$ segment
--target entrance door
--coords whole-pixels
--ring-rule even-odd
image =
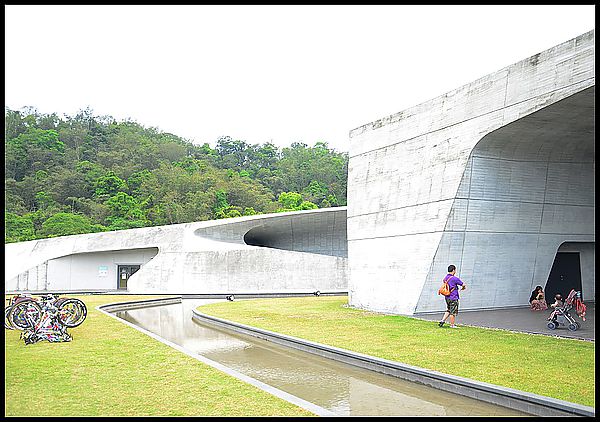
[[[140,269],[140,265],[118,265],[117,273],[118,279],[117,283],[118,289],[123,290],[127,289],[127,281],[131,275],[132,275]]]
[[[580,261],[580,256],[579,252],[560,252],[556,255],[545,289],[545,298],[549,305],[554,302],[554,297],[557,293],[562,295],[564,301],[571,290],[582,291],[582,287]],[[583,299],[583,291],[582,293],[582,301]]]

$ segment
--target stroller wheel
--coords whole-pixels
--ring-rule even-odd
[[[552,330],[556,329],[557,328],[557,324],[555,322],[551,321],[549,323],[548,321],[547,327]]]
[[[568,329],[571,331],[575,331],[579,328],[577,323],[572,323],[568,325]]]

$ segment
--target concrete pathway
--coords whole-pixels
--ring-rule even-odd
[[[570,313],[581,326],[581,328],[571,333],[566,326],[561,326],[554,330],[547,328],[547,318],[551,311],[531,311],[529,307],[491,310],[463,311],[459,311],[456,322],[458,326],[465,325],[503,329],[515,331],[589,340],[595,341],[595,303],[586,303],[587,308],[586,321],[581,320],[574,311]],[[433,314],[429,313],[425,314],[415,314],[414,317],[432,321],[439,321],[443,315],[443,312]]]

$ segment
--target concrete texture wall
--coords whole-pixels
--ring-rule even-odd
[[[213,226],[197,229],[196,235],[206,238],[233,243],[267,247],[292,251],[343,257],[347,257],[346,213],[345,209],[341,212],[317,213],[299,213],[292,218],[272,218],[258,222],[254,220],[248,221],[241,220],[224,226]]]
[[[347,291],[346,207],[252,216],[230,219],[52,238],[6,245],[5,291],[41,290],[42,291],[116,289],[116,269],[118,264],[141,264],[141,268],[129,278],[127,290],[132,293],[230,293],[328,291]],[[262,234],[262,238],[271,239],[264,246],[248,245],[243,238],[253,230]],[[99,265],[108,265],[109,272],[105,277],[97,275]],[[37,274],[48,274],[45,279]]]
[[[148,248],[102,252],[94,252],[74,254],[47,261],[20,274],[6,284],[18,291],[81,291],[117,289],[117,271],[118,265],[144,265],[158,253],[158,248]]]
[[[443,310],[446,304],[436,291],[449,263],[457,265],[459,275],[470,287],[461,297],[461,309],[527,304],[532,285],[545,284],[556,252],[563,241],[595,242],[593,177],[595,169],[594,140],[594,30],[425,103],[351,131],[348,194],[349,303],[355,307],[399,314]],[[592,279],[594,274],[586,274],[586,280]],[[591,290],[584,293],[589,301]]]
[[[471,307],[497,307],[527,304],[530,293],[536,285],[545,285],[555,256],[561,244],[566,241],[588,241],[594,239],[594,153],[592,132],[594,127],[594,87],[590,87],[487,135],[473,149],[456,196],[439,246],[420,298],[416,311],[425,312],[439,309],[440,296],[430,294],[436,291],[449,262],[455,263],[470,288],[462,297],[463,305]],[[594,271],[587,267],[582,267],[582,285],[587,297],[593,298]],[[490,291],[490,286],[504,286]],[[461,245],[451,249],[452,243]]]

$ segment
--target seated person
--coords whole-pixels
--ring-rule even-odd
[[[550,305],[554,310],[550,315],[548,318],[549,322],[555,320],[557,313],[556,309],[557,310],[558,308],[562,308],[563,306],[562,296],[560,294],[556,294],[555,297],[555,302]]]
[[[530,309],[533,311],[543,311],[548,309],[544,296],[543,290],[541,286],[536,286],[535,290],[532,293],[529,300],[530,304]]]
[[[559,308],[563,307],[562,297],[560,294],[556,294],[555,297],[555,302],[552,304],[551,305],[552,308]]]

